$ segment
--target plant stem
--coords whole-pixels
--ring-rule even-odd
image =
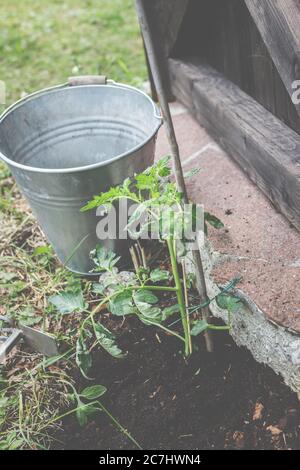
[[[133,264],[136,274],[137,274],[139,269],[139,265],[136,253],[134,246],[133,246],[129,248],[129,249]]]
[[[185,355],[188,356],[191,354],[190,347],[189,331],[187,319],[187,314],[183,292],[179,273],[176,255],[174,247],[174,240],[174,238],[167,239],[167,244],[170,256],[173,275],[175,283],[178,303],[180,310],[181,319],[183,327],[184,332],[185,344]]]
[[[72,414],[76,413],[76,411],[95,404],[99,406],[99,410],[104,412],[110,418],[117,428],[131,440],[138,448],[142,450],[142,449],[135,439],[131,435],[117,420],[104,406],[101,402],[97,400],[74,408],[65,412],[64,413],[49,420],[38,430],[40,431],[47,427],[55,422],[60,421],[64,418]],[[77,396],[76,389],[68,382],[67,382],[71,387]]]
[[[185,338],[184,338],[176,332],[172,330],[169,329],[163,325],[157,322],[153,322],[149,319],[147,319],[143,318],[143,322],[148,324],[151,325],[155,326],[162,329],[163,330],[167,333],[176,337],[185,343]]]
[[[145,285],[143,286],[137,286],[129,287],[129,289],[131,288],[135,290],[135,289],[139,289],[143,290],[144,289],[161,291],[165,291],[176,292],[177,290],[177,288],[175,287],[163,286]]]
[[[104,406],[99,400],[98,403],[100,406],[102,410],[112,421],[115,425],[123,434],[127,436],[127,438],[131,440],[139,450],[142,450],[142,448],[139,444],[124,427],[117,421],[114,417]]]
[[[82,310],[87,313],[89,315],[85,318],[80,327],[80,331],[82,332],[87,322],[92,319],[111,298],[119,294],[122,291],[117,291],[112,294],[105,297],[102,300],[91,312],[87,310]],[[130,290],[140,290],[146,289],[162,291],[176,291],[177,293],[177,288],[164,286],[157,286],[147,285],[145,286],[128,286],[129,291]]]
[[[179,150],[167,96],[165,92],[162,76],[156,49],[152,35],[152,30],[149,25],[149,12],[146,11],[146,3],[142,0],[136,0],[136,7],[138,19],[140,24],[146,50],[158,98],[162,111],[166,132],[170,147],[173,161],[174,172],[178,191],[183,193],[183,203],[189,203],[181,162]],[[202,302],[207,300],[207,294],[206,283],[201,256],[199,248],[192,252],[196,268],[197,288]],[[208,352],[213,352],[213,344],[209,332],[205,332],[205,338]],[[206,321],[211,317],[209,307],[203,308],[203,316]]]
[[[192,339],[190,331],[191,331],[190,326],[190,319],[188,311],[188,292],[186,278],[186,271],[185,262],[183,259],[182,264],[183,281],[184,293],[185,305],[187,322],[188,330],[189,344],[190,352],[191,354],[193,350],[192,347]]]
[[[230,325],[220,326],[209,324],[208,327],[208,329],[213,330],[222,331],[226,331],[230,330],[230,326],[228,326]]]

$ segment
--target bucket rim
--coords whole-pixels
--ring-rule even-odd
[[[108,79],[106,84],[100,84],[78,85],[70,87],[68,83],[66,83],[45,88],[32,93],[14,103],[5,110],[0,116],[0,125],[9,114],[13,111],[27,102],[51,92],[58,90],[69,88],[70,89],[76,89],[84,87],[89,88],[103,87],[114,88],[124,88],[142,95],[149,101],[153,108],[154,116],[157,120],[157,124],[151,134],[139,144],[129,150],[118,155],[117,156],[105,161],[73,168],[43,168],[27,166],[12,160],[0,151],[0,159],[4,161],[8,166],[34,173],[53,174],[68,174],[91,170],[105,166],[109,163],[114,162],[131,154],[135,153],[143,147],[154,138],[163,122],[163,119],[159,112],[159,109],[150,96],[143,91],[130,85],[116,82]]]

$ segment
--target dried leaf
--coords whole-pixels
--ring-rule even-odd
[[[266,428],[266,429],[271,432],[271,433],[273,436],[277,436],[281,434],[282,432],[283,431],[276,426],[270,425]]]
[[[235,445],[238,449],[242,449],[243,448],[245,443],[244,438],[244,433],[240,431],[235,431],[233,435],[233,439],[235,443]]]
[[[252,419],[255,421],[262,419],[262,415],[264,408],[264,407],[261,403],[257,402],[255,406],[255,407]]]

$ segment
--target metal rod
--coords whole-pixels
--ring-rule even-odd
[[[184,202],[188,204],[188,197],[184,178],[182,168],[178,145],[169,106],[167,98],[164,89],[154,44],[143,0],[136,0],[136,7],[138,17],[152,75],[158,98],[162,112],[167,136],[171,150],[171,154],[173,158],[173,166],[178,190],[183,194]],[[196,269],[196,281],[200,299],[203,303],[208,300],[205,277],[200,252],[199,250],[193,250],[193,259]],[[205,334],[206,347],[209,352],[213,352],[213,344],[211,334],[207,331]],[[212,316],[209,307],[202,308],[203,318],[207,320]]]
[[[22,337],[22,331],[20,330],[14,330],[13,332],[0,347],[0,364],[3,363],[8,354],[15,345],[19,342]]]

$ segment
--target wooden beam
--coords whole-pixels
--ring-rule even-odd
[[[143,0],[145,12],[154,42],[154,45],[165,92],[166,96],[170,102],[173,98],[169,78],[167,66],[167,60],[176,41],[180,28],[189,0]],[[153,98],[157,98],[155,87],[154,88],[152,73],[150,69],[147,54],[146,55],[147,63]]]
[[[157,22],[161,37],[163,50],[166,57],[170,57],[169,56],[175,44],[189,1],[190,0],[151,0],[154,9],[156,21]]]
[[[291,86],[293,82],[300,79],[300,0],[244,0],[252,17],[257,26],[259,31],[273,61],[291,98],[294,91]],[[300,104],[295,104],[296,109],[300,117]]]
[[[279,210],[300,230],[300,136],[292,130],[221,74],[209,66],[195,61],[181,61],[169,58],[169,67],[174,96],[190,109],[196,118],[213,136],[220,144],[233,158],[247,174],[261,189]]]

